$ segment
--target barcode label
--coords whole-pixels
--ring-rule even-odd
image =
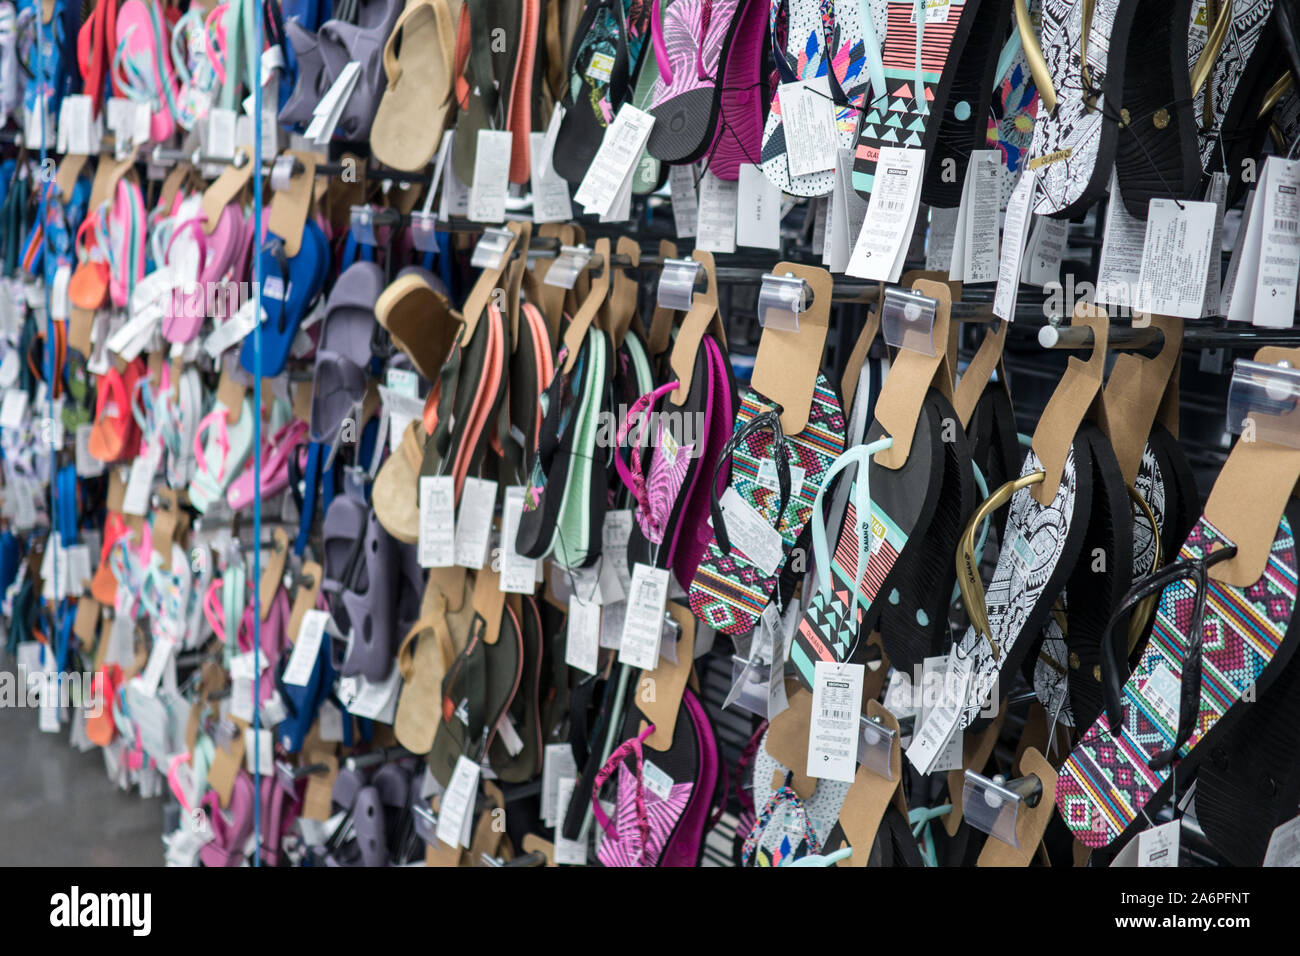
[[[881,209],[887,212],[896,212],[901,211],[904,207],[904,202],[897,200],[884,200],[879,204]]]
[[[823,718],[838,720],[847,720],[851,716],[849,712],[843,710],[823,708],[821,712]]]
[[[1295,234],[1300,231],[1300,222],[1292,219],[1278,219],[1274,218],[1274,230],[1284,232]]]

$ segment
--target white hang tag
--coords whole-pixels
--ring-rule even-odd
[[[961,266],[961,272],[950,272],[950,277],[968,283],[994,282],[997,278],[999,265],[999,235],[1001,170],[1002,166],[1001,153],[996,150],[975,150],[970,156],[964,182],[953,255],[953,267]]]
[[[391,451],[396,452],[410,423],[422,419],[425,402],[416,395],[404,394],[388,386],[379,386],[381,401],[389,422],[388,437]],[[405,374],[405,370],[389,369],[389,376],[400,372]]]
[[[441,177],[442,188],[438,215],[438,219],[444,222],[450,221],[454,217],[467,217],[469,205],[469,187],[460,180],[455,171],[455,166],[451,159],[452,152],[451,143],[456,131],[451,130],[443,137],[443,145],[439,151],[439,172],[434,179]]]
[[[25,421],[29,399],[26,391],[21,388],[11,388],[5,392],[3,401],[0,405],[0,427],[8,429],[21,429]]]
[[[450,476],[421,476],[419,480],[419,506],[420,522],[418,534],[419,563],[423,568],[455,566],[454,479]]]
[[[548,827],[556,827],[560,822],[561,807],[558,800],[558,785],[561,778],[576,778],[578,772],[571,745],[567,742],[559,744],[547,744],[544,749],[541,804],[541,812],[544,824]]]
[[[327,611],[312,608],[304,614],[294,642],[293,650],[284,672],[283,681],[287,685],[306,687],[319,659],[320,648],[327,632],[332,629],[331,617]]]
[[[475,156],[473,179],[470,189],[468,218],[474,222],[499,223],[504,221],[513,138],[511,131],[480,129],[477,133],[477,150]]]
[[[737,208],[735,226],[735,238],[738,245],[776,250],[780,249],[781,203],[781,191],[763,173],[759,166],[743,163],[739,168],[739,177],[737,187]]]
[[[602,534],[602,573],[606,567],[615,575],[623,595],[627,594],[630,587],[631,577],[628,563],[627,550],[632,528],[633,514],[629,508],[606,511]]]
[[[1300,273],[1300,160],[1288,160],[1272,156],[1266,159],[1260,193],[1263,197],[1262,212],[1256,218],[1259,234],[1258,277],[1255,284],[1252,314],[1254,326],[1286,328],[1292,327],[1297,293],[1297,278]]]
[[[92,97],[82,94],[64,96],[60,110],[59,137],[61,141],[66,140],[64,152],[79,155],[98,155],[100,145],[99,138],[96,134]]]
[[[957,731],[971,685],[973,660],[971,656],[960,658],[955,646],[950,653],[943,691],[938,701],[927,713],[924,722],[920,721],[906,752],[909,760],[922,776],[932,772],[934,765],[944,753],[949,742]]]
[[[937,656],[924,659],[922,674],[922,706],[918,720],[923,726],[932,708],[941,701],[946,685],[946,677],[948,670],[948,658],[944,656]],[[958,729],[951,735],[945,748],[941,751],[931,769],[932,774],[962,768],[963,746],[964,731]]]
[[[823,250],[823,260],[831,272],[842,273],[847,268],[855,240],[865,220],[868,204],[854,189],[852,183],[852,173],[855,155],[853,150],[840,148],[837,152],[837,162],[835,182],[829,202],[829,234]]]
[[[1222,294],[1222,238],[1228,180],[1226,174],[1220,171],[1212,174],[1210,183],[1207,188],[1205,201],[1215,203],[1216,212],[1215,223],[1209,259],[1209,266],[1203,315],[1207,317],[1220,314],[1220,306]]]
[[[557,103],[554,108],[542,141],[540,149],[533,150],[540,160],[546,164],[548,175],[556,175],[553,162],[554,152],[558,135],[567,111],[563,104]]]
[[[58,266],[50,289],[50,315],[56,320],[66,320],[70,313],[70,304],[68,296],[68,288],[72,273],[71,266],[63,264]]]
[[[246,727],[243,733],[245,745],[245,765],[249,773],[260,772],[264,777],[274,773],[274,742],[271,730],[265,728],[257,729]]]
[[[556,786],[556,803],[555,844],[554,859],[557,864],[585,866],[587,861],[586,844],[583,840],[568,840],[562,834],[563,818],[572,799],[576,783],[576,777],[565,776],[559,779]]]
[[[1137,866],[1142,868],[1155,867],[1178,867],[1181,827],[1181,819],[1176,819],[1139,833],[1136,840],[1137,848]]]
[[[1216,209],[1213,203],[1152,199],[1149,204],[1141,267],[1136,294],[1135,310],[1144,313],[1199,319],[1203,310],[1210,255],[1213,244]]]
[[[597,673],[602,610],[600,605],[594,602],[583,602],[576,594],[570,597],[567,624],[566,652],[565,656],[566,664],[590,674]]]
[[[208,113],[207,122],[206,152],[209,157],[220,160],[229,160],[235,158],[237,118],[234,110],[217,107],[212,107]]]
[[[319,146],[324,146],[328,144],[357,83],[361,70],[361,64],[356,61],[350,61],[343,68],[331,86],[313,109],[313,117],[304,135],[307,140]]]
[[[150,496],[153,478],[157,470],[160,454],[154,445],[145,453],[132,461],[130,472],[123,499],[122,509],[124,514],[144,517],[149,514]]]
[[[672,210],[677,238],[692,238],[696,236],[698,217],[698,199],[696,187],[696,166],[692,164],[669,167],[669,182]]]
[[[1300,815],[1276,827],[1271,836],[1262,865],[1266,867],[1300,867]]]
[[[789,175],[794,177],[832,170],[835,168],[839,139],[835,105],[831,97],[828,75],[791,83],[783,83],[778,86],[778,94],[787,152]]]
[[[530,133],[531,187],[533,206],[533,221],[537,223],[566,222],[573,218],[568,183],[554,171],[550,152],[544,150],[548,134]],[[557,106],[556,113],[562,113],[562,108]]]
[[[242,341],[258,324],[255,298],[251,297],[242,302],[235,314],[213,330],[204,341],[203,348],[213,359],[218,359],[224,351]],[[262,322],[266,320],[266,311],[262,308],[261,313]]]
[[[619,648],[619,662],[639,669],[648,670],[656,667],[659,658],[669,579],[668,570],[637,563],[633,568],[631,585]]]
[[[768,520],[729,486],[720,501],[732,552],[742,552],[766,577],[775,574],[784,557],[785,541]]]
[[[497,488],[497,482],[467,477],[463,485],[459,512],[456,522],[455,547],[456,565],[474,569],[482,569],[486,555],[491,528]]]
[[[164,669],[175,649],[175,644],[169,639],[161,635],[156,635],[145,668],[140,677],[140,688],[146,695],[151,697],[155,695]]]
[[[809,732],[806,773],[813,777],[851,783],[856,773],[857,735],[861,711],[864,674],[864,665],[821,661],[816,661],[814,674],[812,711]]]
[[[440,800],[436,833],[438,840],[451,847],[468,846],[468,832],[472,829],[471,824],[474,804],[479,782],[480,766],[462,753],[458,758],[450,781]]]
[[[103,474],[105,466],[103,462],[92,455],[89,449],[89,442],[93,429],[93,424],[84,424],[77,427],[75,451],[76,459],[76,474],[80,477],[96,477]]]
[[[898,282],[918,212],[921,180],[925,164],[925,150],[882,147],[880,153],[866,216],[856,241],[846,273],[854,277],[886,282]]]
[[[993,307],[994,314],[1007,321],[1014,321],[1024,245],[1035,194],[1036,172],[1026,166],[1012,192],[1006,211],[1000,256],[1000,265]]]
[[[49,148],[57,145],[57,133],[54,116],[50,113],[49,94],[38,94],[36,108],[24,110],[23,143],[29,150],[37,151],[43,147]]]
[[[816,197],[811,200],[812,225],[811,236],[811,245],[813,254],[822,257],[823,264],[826,264],[826,259],[831,216],[829,197]]]
[[[496,727],[497,739],[499,739],[510,757],[517,756],[523,749],[524,743],[518,732],[513,720],[507,711],[502,716]]]
[[[731,253],[735,251],[738,195],[738,183],[721,180],[710,172],[706,171],[700,181],[700,186],[697,228],[697,248],[716,253]]]
[[[8,389],[18,381],[22,366],[19,350],[15,348],[9,348],[5,353],[3,359],[0,363],[0,388]]]
[[[1034,216],[1030,239],[1024,257],[1021,279],[1024,283],[1042,288],[1059,283],[1061,266],[1068,234],[1069,220]]]
[[[523,507],[525,489],[521,486],[513,486],[506,489],[503,501],[502,520],[500,590],[509,593],[533,594],[536,589],[536,574],[537,560],[520,555],[516,549],[516,540]]]
[[[626,601],[620,601],[613,604],[601,607],[601,613],[599,643],[600,649],[611,649],[616,650],[620,647],[623,627],[627,606]]]
[[[600,215],[599,221],[603,223],[626,222],[631,218],[631,206],[632,192],[635,176],[635,169],[623,182],[608,213]]]
[[[1224,277],[1220,300],[1220,312],[1230,321],[1251,321],[1249,310],[1233,309],[1237,279],[1240,274],[1243,260],[1249,259],[1252,263],[1248,268],[1255,270],[1249,273],[1252,290],[1249,296],[1253,302],[1253,280],[1258,267],[1256,249],[1249,254],[1246,251],[1251,231],[1256,193],[1254,188],[1247,192],[1241,218],[1227,272]]]
[[[401,684],[400,668],[392,667],[388,675],[383,681],[373,682],[362,676],[358,676],[357,681],[358,692],[355,697],[348,705],[348,712],[356,716],[377,721],[381,723],[392,724],[395,714],[398,694]]]
[[[605,132],[600,147],[573,199],[589,213],[607,217],[613,207],[623,185],[632,175],[655,121],[653,116],[625,102]]]
[[[960,208],[944,209],[931,207],[930,212],[926,249],[925,268],[929,271],[941,271],[950,273],[955,259],[956,232]]]
[[[1145,223],[1129,214],[1122,200],[1115,171],[1112,169],[1095,299],[1098,304],[1104,304],[1130,310],[1134,305],[1134,291],[1139,280],[1146,230]]]
[[[79,597],[84,591],[87,583],[94,576],[89,547],[83,543],[65,548],[63,553],[67,579],[69,584],[67,593]]]

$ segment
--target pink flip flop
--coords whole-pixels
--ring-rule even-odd
[[[262,467],[260,486],[260,494],[264,500],[280,492],[289,485],[289,458],[300,449],[308,430],[308,424],[297,418],[282,427],[270,440],[263,443]],[[257,489],[254,479],[254,471],[251,461],[249,465],[231,484],[227,492],[227,502],[232,509],[238,510],[252,505]]]
[[[187,220],[176,227],[167,248],[166,257],[167,265],[178,273],[171,298],[171,307],[162,327],[164,338],[173,343],[188,343],[199,333],[207,313],[208,289],[228,272],[241,245],[243,217],[236,204],[229,204],[223,209],[213,234],[208,237],[199,218]]]
[[[115,85],[132,99],[148,103],[151,110],[150,135],[153,142],[165,142],[175,132],[176,126],[169,103],[176,96],[176,80],[170,57],[170,43],[158,34],[148,6],[141,0],[125,0],[117,12],[116,25],[116,48],[113,59],[113,76]]]

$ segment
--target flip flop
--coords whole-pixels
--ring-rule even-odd
[[[1023,170],[1031,143],[1040,100],[1036,84],[1018,29],[1014,29],[1003,47],[997,70],[984,148],[1000,150],[1002,157],[1002,190],[1001,209],[1006,208],[1017,177]],[[1030,0],[1025,9],[1029,16],[1027,29],[1037,37],[1033,23],[1041,18],[1042,0]]]
[[[740,166],[746,164],[761,166],[766,104],[769,100],[768,79],[764,72],[764,49],[767,37],[768,4],[762,0],[740,0],[733,39],[717,84],[720,90],[720,108],[716,135],[707,154],[708,170],[719,179],[730,181],[738,179]]]
[[[461,325],[461,319],[450,303],[444,284],[428,271],[418,267],[407,267],[382,291],[373,305],[374,316],[399,348],[409,357],[416,371],[429,382],[437,382],[440,371],[452,349]]]
[[[584,9],[576,30],[568,64],[566,89],[561,104],[565,111],[556,139],[552,165],[558,175],[576,186],[581,182],[595,157],[603,138],[604,131],[633,93],[651,29],[652,5],[641,0],[592,0]]]
[[[262,258],[262,306],[266,316],[262,324],[261,366],[257,367],[252,334],[244,338],[240,353],[240,365],[251,375],[274,378],[283,372],[301,321],[322,287],[329,261],[329,248],[324,233],[314,219],[309,218],[304,226],[299,253],[291,258],[285,252],[283,239],[269,232],[267,242],[259,254]]]
[[[374,514],[369,513],[361,549],[352,565],[352,575],[343,584],[341,599],[346,610],[351,632],[348,650],[339,670],[342,676],[362,675],[373,684],[386,680],[394,664],[400,577],[401,571],[398,545],[383,529]]]
[[[280,109],[277,117],[280,123],[286,126],[305,126],[310,124],[315,106],[328,91],[332,81],[326,69],[322,46],[335,42],[323,38],[315,31],[308,28],[294,19],[287,19],[285,26],[285,33],[297,65],[297,77],[295,85],[288,99]]]
[[[300,454],[307,432],[307,424],[298,419],[293,419],[263,443],[262,466],[260,474],[256,473],[250,464],[230,485],[226,492],[227,502],[233,511],[251,506],[255,496],[267,500],[287,489],[289,482],[289,457]]]
[[[770,10],[769,30],[778,84],[810,80],[822,76],[828,77],[841,149],[853,148],[874,68],[869,62],[864,38],[867,33],[884,34],[883,11],[878,3],[868,5],[870,25],[862,21],[862,3],[836,3],[832,0],[773,0]],[[763,133],[760,158],[764,175],[783,192],[798,196],[811,197],[827,195],[834,187],[835,170],[790,176],[787,145],[778,87],[774,92]]]
[[[224,207],[212,235],[208,237],[199,219],[190,219],[175,228],[169,241],[165,259],[178,283],[170,296],[170,308],[162,323],[163,336],[169,342],[185,344],[197,336],[207,315],[208,290],[231,269],[238,251],[240,236],[243,230],[243,215],[238,205],[233,202]]]
[[[1286,668],[1298,642],[1290,633],[1295,622],[1297,559],[1293,528],[1300,517],[1300,507],[1291,501],[1280,520],[1265,570],[1257,582],[1245,589],[1222,584],[1208,577],[1207,568],[1237,551],[1203,516],[1173,563],[1126,596],[1126,605],[1163,585],[1152,638],[1137,667],[1121,689],[1118,661],[1103,677],[1107,684],[1107,709],[1083,735],[1061,769],[1056,794],[1057,807],[1074,838],[1093,849],[1110,846],[1144,825],[1144,808],[1161,804],[1173,789],[1175,768],[1187,779],[1252,707],[1240,705],[1248,690],[1262,700]]]
[[[399,648],[397,657],[403,683],[393,726],[398,742],[413,753],[426,754],[431,750],[442,713],[441,687],[447,672],[467,644],[472,614],[472,587],[467,580],[459,611],[448,611],[448,601],[431,578],[426,587],[425,604],[428,612],[410,629]]]
[[[534,5],[512,0],[467,0],[460,9],[454,67],[454,86],[459,109],[456,119],[456,134],[452,144],[452,160],[457,177],[464,183],[473,183],[478,131],[483,130],[508,130],[514,86],[522,77],[517,68],[523,49],[526,8],[535,11]],[[503,43],[494,42],[495,37],[503,37]]]
[[[195,435],[193,444],[197,468],[188,490],[188,496],[191,506],[201,513],[206,512],[212,504],[223,496],[230,484],[240,472],[253,452],[254,410],[251,396],[245,396],[238,420],[232,424],[229,420],[229,411],[220,401],[200,422]]]
[[[376,477],[372,495],[373,506],[378,520],[385,530],[398,541],[409,544],[417,543],[419,522],[418,483],[426,436],[419,420],[409,424],[396,451],[385,460]]]
[[[372,357],[372,338],[375,322],[375,303],[385,285],[383,269],[375,262],[357,261],[347,268],[336,282],[327,299],[321,337],[317,347],[313,378],[310,431],[312,441],[333,444],[345,418],[352,414],[366,394],[367,368]]]
[[[387,87],[378,105],[370,133],[373,152],[377,160],[390,168],[409,171],[421,170],[432,160],[441,140],[445,123],[436,122],[440,115],[445,120],[446,109],[451,103],[455,29],[448,0],[420,0],[407,5],[398,18],[384,46],[383,58]],[[428,107],[432,102],[434,109],[433,123],[429,121]],[[401,50],[397,50],[400,36]]]
[[[228,811],[222,811],[216,791],[209,791],[202,800],[209,826],[214,838],[200,848],[200,857],[205,867],[240,867],[245,861],[244,847],[254,832],[254,799],[255,789],[252,777],[246,770],[239,768],[232,787]]]
[[[349,63],[357,63],[361,69],[335,131],[343,138],[350,141],[363,141],[367,139],[385,86],[383,51],[403,8],[402,0],[362,0],[355,8],[355,21],[331,19],[320,26],[320,51],[326,72],[332,83]]]
[[[522,611],[516,619],[512,608],[503,618],[501,643],[505,641],[507,621],[519,630],[519,646],[521,653],[519,686],[498,726],[498,731],[488,750],[488,757],[494,773],[505,783],[524,783],[541,773],[543,755],[540,710],[542,663],[542,623],[536,600],[529,594],[521,600]],[[508,724],[519,749],[512,753],[512,745],[500,728]]]
[[[138,453],[141,434],[132,412],[132,398],[138,382],[148,374],[144,361],[137,358],[128,364],[124,373],[112,367],[97,379],[96,416],[88,442],[88,450],[92,456],[107,464],[134,458]]]
[[[803,538],[823,476],[844,448],[845,422],[836,388],[819,372],[806,428],[795,436],[784,436],[780,429],[780,411],[750,387],[742,392],[736,428],[715,465],[715,473],[730,460],[732,474],[729,488],[758,513],[781,537],[782,549],[772,573],[766,573],[750,556],[733,546],[715,484],[710,483],[713,535],[691,583],[688,597],[692,613],[716,630],[733,635],[753,629],[772,596],[791,552]],[[774,459],[777,488],[762,472],[766,459]]]
[[[152,142],[165,142],[175,130],[175,123],[168,104],[168,97],[174,98],[175,79],[170,60],[170,44],[166,37],[159,36],[148,5],[140,0],[124,0],[117,10],[115,45],[112,68],[115,86],[131,100],[148,104],[151,110],[150,133]]]

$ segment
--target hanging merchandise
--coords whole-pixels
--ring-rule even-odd
[[[0,779],[7,824],[43,842],[0,841],[0,863],[57,862],[82,775],[106,773],[96,835],[126,832],[127,793],[163,803],[165,823],[128,862],[187,867],[1257,867],[1300,863],[1300,666],[1294,662],[1300,336],[1295,330],[1300,224],[1300,7],[1292,0],[307,0],[0,3],[0,602],[5,662],[31,706],[1,708],[0,765],[27,731],[99,752],[32,799]]]

